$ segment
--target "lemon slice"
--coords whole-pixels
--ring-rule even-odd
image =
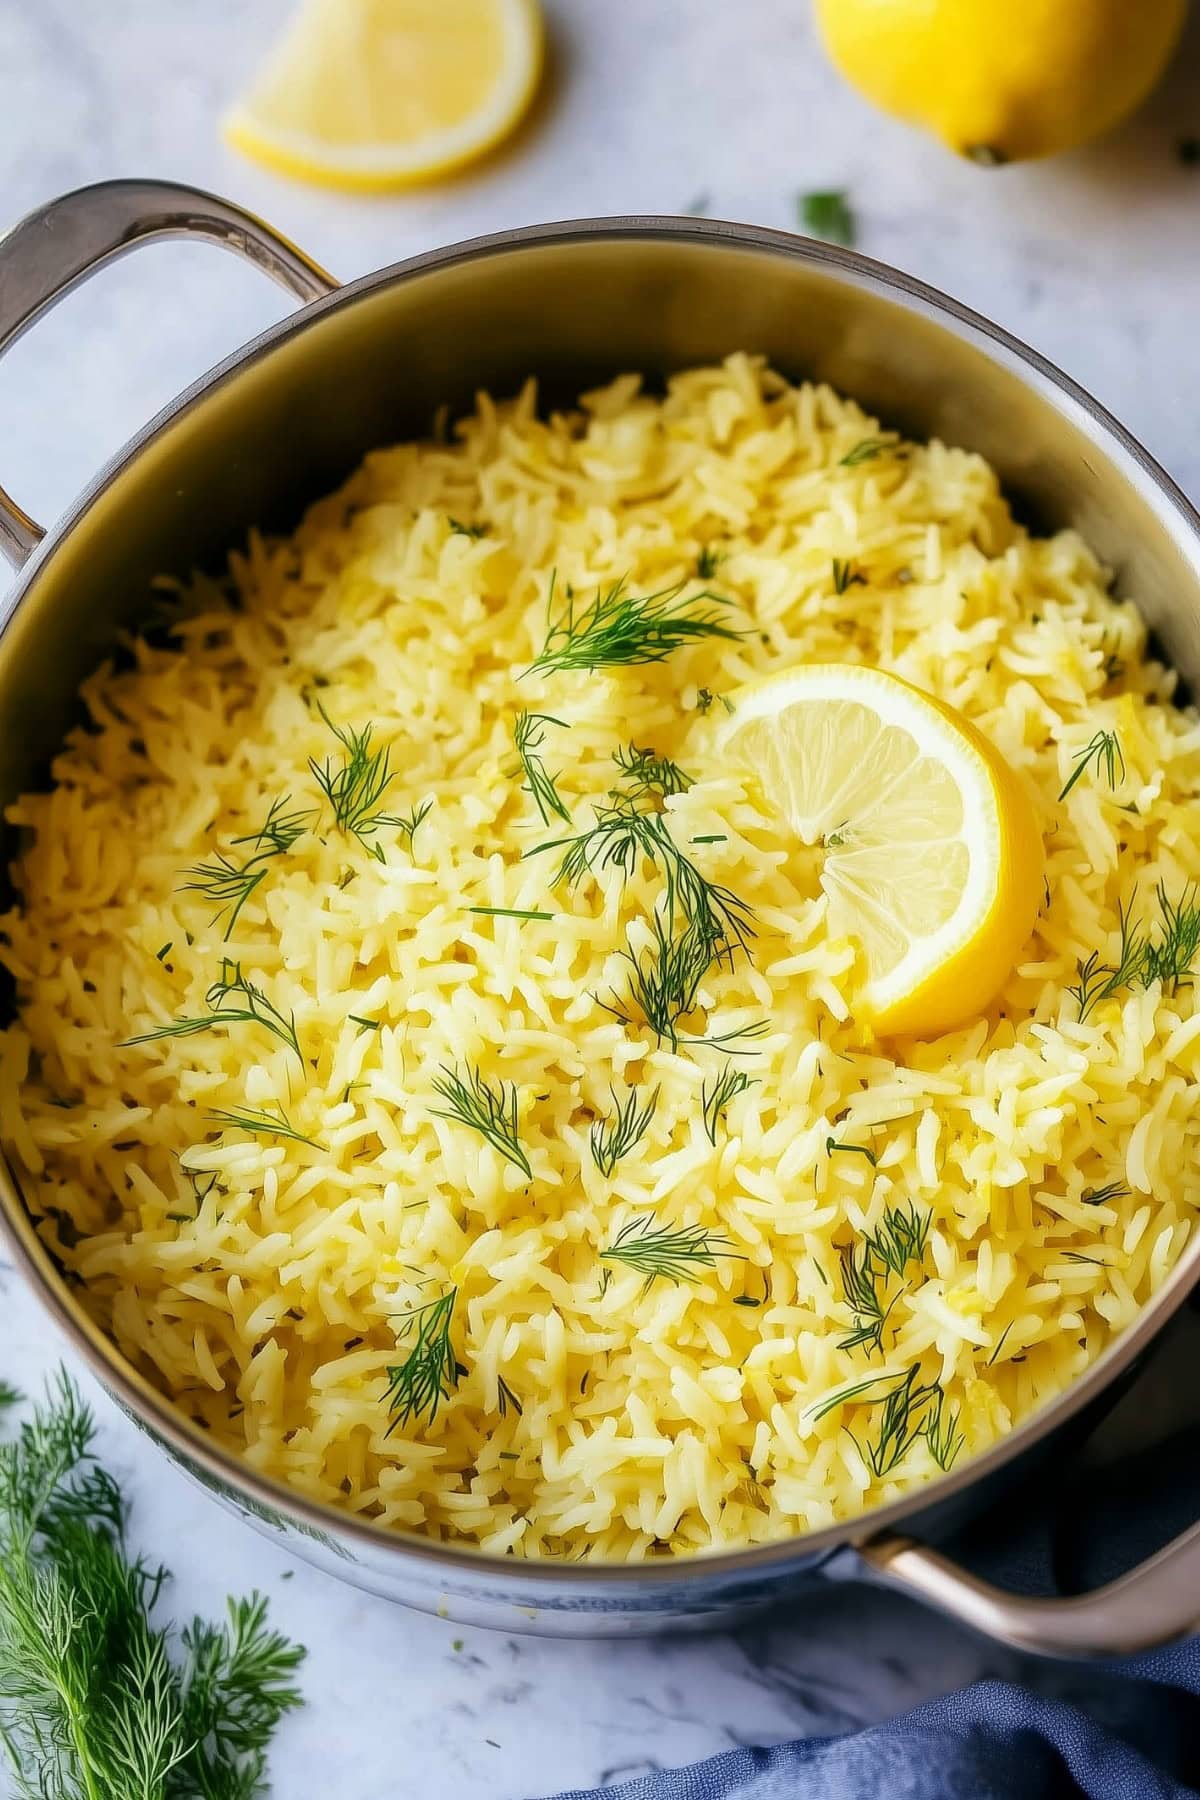
[[[979,732],[954,710],[887,672],[851,665],[808,665],[742,688],[727,696],[733,711],[720,728],[718,748],[740,758],[755,773],[767,799],[799,840],[823,850],[821,877],[830,933],[858,941],[865,975],[859,1005],[880,1034],[932,1035],[981,1014],[1003,984],[1031,928],[1042,896],[1043,847],[1031,805],[1013,770]]]
[[[349,189],[386,189],[434,176],[481,154],[511,130],[529,103],[541,70],[543,33],[537,0],[306,0],[253,89],[225,120],[226,140],[250,156],[278,170]]]

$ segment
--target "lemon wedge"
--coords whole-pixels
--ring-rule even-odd
[[[433,177],[483,153],[513,128],[533,95],[542,65],[543,30],[537,0],[306,0],[252,90],[227,117],[224,128],[228,143],[277,170],[348,189],[385,189]]]
[[[879,1034],[935,1035],[980,1014],[1000,989],[1032,927],[1042,895],[1043,848],[1032,806],[1014,771],[977,730],[954,710],[892,674],[871,668],[840,664],[802,666],[734,691],[727,699],[732,711],[719,728],[718,746],[751,768],[768,802],[799,840],[823,851],[821,875],[830,934],[858,941],[865,980],[857,1003]]]

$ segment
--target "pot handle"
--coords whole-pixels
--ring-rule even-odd
[[[1114,1658],[1154,1648],[1187,1636],[1200,1629],[1200,1526],[1198,1522],[1140,1565],[1109,1584],[1079,1596],[1034,1597],[1012,1594],[977,1578],[940,1553],[903,1537],[884,1537],[861,1546],[857,1554],[875,1580],[910,1593],[982,1633],[1025,1651],[1067,1658]]]
[[[79,189],[36,209],[0,239],[0,355],[40,317],[92,273],[152,239],[201,237],[247,258],[303,302],[331,294],[338,286],[331,276],[253,214],[204,191],[177,184],[148,180],[116,180]],[[40,543],[45,531],[0,488],[0,551],[19,569]]]

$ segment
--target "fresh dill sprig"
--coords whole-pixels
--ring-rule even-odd
[[[702,1113],[705,1130],[711,1144],[715,1147],[719,1125],[722,1117],[733,1100],[755,1083],[742,1071],[728,1067],[711,1083],[706,1079],[701,1085]]]
[[[451,1340],[451,1327],[458,1289],[453,1287],[444,1295],[401,1315],[396,1337],[402,1341],[413,1335],[412,1346],[400,1363],[387,1369],[388,1384],[384,1394],[393,1417],[388,1432],[406,1425],[410,1418],[426,1415],[431,1425],[441,1401],[449,1395],[456,1383],[459,1371]]]
[[[228,907],[229,914],[224,935],[226,942],[232,933],[240,913],[268,872],[258,857],[239,864],[222,852],[217,852],[211,861],[194,865],[185,871],[187,879],[180,883],[180,892],[199,892],[218,905],[214,923]]]
[[[578,610],[573,595],[556,617],[553,613],[553,579],[549,602],[550,617],[543,649],[526,673],[618,667],[662,661],[682,646],[707,637],[736,641],[744,634],[728,626],[719,608],[731,606],[732,601],[707,589],[687,596],[684,582],[641,597],[627,592],[627,577],[622,577],[605,589],[599,589],[590,605]]]
[[[802,193],[797,198],[797,210],[800,223],[811,236],[845,247],[852,247],[856,238],[856,219],[844,190],[819,190]]]
[[[843,1298],[854,1314],[854,1330],[839,1341],[839,1349],[850,1350],[862,1345],[868,1346],[868,1356],[873,1349],[882,1354],[884,1327],[899,1293],[884,1307],[879,1285],[880,1273],[877,1268],[871,1242],[863,1241],[838,1250]]]
[[[704,921],[691,920],[681,935],[673,939],[658,911],[651,921],[654,942],[640,955],[629,949],[623,954],[631,969],[627,999],[599,1003],[626,1027],[642,1022],[658,1040],[676,1051],[681,1043],[700,1044],[724,1050],[731,1055],[742,1054],[746,1043],[765,1034],[769,1026],[762,1020],[730,1031],[697,1038],[684,1035],[679,1026],[696,1005],[699,986],[718,952],[719,939],[714,939]]]
[[[226,957],[222,959],[221,974],[206,992],[205,999],[209,1012],[205,1015],[181,1018],[154,1030],[122,1040],[122,1048],[165,1038],[186,1036],[237,1022],[252,1022],[262,1025],[302,1059],[296,1032],[294,1013],[285,1016],[253,981],[243,975],[240,963]]]
[[[836,1154],[853,1154],[862,1156],[874,1169],[877,1165],[876,1153],[867,1146],[839,1142],[833,1136],[827,1136],[825,1146],[827,1157]]]
[[[947,1411],[944,1392],[937,1386],[936,1394],[931,1408],[925,1418],[923,1430],[930,1453],[938,1467],[944,1472],[949,1472],[964,1444],[965,1437],[959,1426],[960,1413],[958,1409]]]
[[[1096,951],[1077,963],[1077,981],[1065,990],[1077,1001],[1079,1021],[1085,1021],[1096,1006],[1125,988],[1161,982],[1165,991],[1173,992],[1191,980],[1200,950],[1200,895],[1193,885],[1185,889],[1179,899],[1172,902],[1161,882],[1155,891],[1160,916],[1153,926],[1133,925],[1131,919],[1133,899],[1119,910],[1120,947],[1116,963],[1104,963]]]
[[[281,854],[289,851],[308,828],[308,822],[317,815],[314,809],[285,810],[290,803],[291,795],[286,793],[272,801],[263,824],[256,831],[234,838],[234,844],[252,844],[261,847],[265,845],[270,847],[264,854]]]
[[[341,830],[357,837],[377,860],[384,861],[383,848],[373,837],[383,827],[398,829],[411,844],[416,830],[433,803],[428,799],[407,817],[389,814],[379,809],[383,794],[395,778],[390,766],[390,748],[372,749],[373,725],[369,723],[359,731],[334,724],[319,699],[316,704],[323,720],[345,752],[338,767],[330,756],[321,763],[309,757],[309,767],[333,811],[335,823]]]
[[[874,1438],[861,1443],[847,1426],[847,1433],[878,1480],[893,1471],[916,1440],[927,1432],[930,1418],[934,1418],[937,1449],[930,1448],[942,1467],[948,1467],[963,1440],[957,1432],[958,1413],[942,1423],[943,1392],[938,1381],[920,1382],[920,1364],[913,1364],[890,1388],[866,1398],[884,1376],[853,1384],[829,1397],[813,1414],[818,1420],[843,1402],[854,1399],[869,1408],[880,1408]]]
[[[1130,1189],[1122,1180],[1115,1180],[1100,1187],[1084,1189],[1079,1197],[1083,1205],[1101,1205],[1130,1194]]]
[[[844,455],[839,460],[840,467],[852,468],[875,459],[884,453],[895,449],[895,440],[877,436],[870,436],[860,440]]]
[[[602,1176],[611,1177],[617,1164],[643,1137],[654,1115],[659,1097],[657,1086],[644,1106],[639,1106],[637,1089],[631,1089],[622,1103],[611,1089],[615,1112],[594,1122],[589,1135],[593,1159]]]
[[[600,1252],[601,1260],[621,1263],[645,1275],[643,1293],[659,1278],[692,1284],[699,1279],[699,1270],[715,1267],[719,1258],[743,1259],[730,1246],[730,1240],[723,1234],[698,1225],[676,1228],[655,1226],[652,1214],[627,1220],[610,1246]]]
[[[73,1383],[61,1370],[15,1440],[0,1447],[0,1745],[11,1763],[16,1793],[44,1800],[250,1800],[263,1792],[267,1748],[281,1717],[302,1702],[293,1681],[304,1651],[266,1627],[266,1602],[257,1596],[229,1602],[227,1622],[220,1626],[195,1618],[177,1639],[151,1616],[167,1573],[126,1550],[126,1505],[117,1484],[93,1455],[94,1421]]]
[[[833,558],[832,563],[832,576],[835,595],[841,596],[853,585],[866,585],[866,577],[861,571],[855,570],[848,559]]]
[[[847,1248],[839,1250],[843,1296],[855,1315],[855,1330],[839,1342],[839,1348],[852,1349],[863,1343],[882,1353],[884,1326],[903,1289],[898,1289],[885,1307],[882,1290],[891,1275],[904,1282],[909,1262],[921,1262],[931,1223],[932,1213],[919,1211],[914,1202],[886,1207],[877,1227]]]
[[[454,1069],[443,1066],[441,1074],[432,1084],[435,1092],[446,1102],[446,1110],[436,1110],[434,1116],[462,1123],[485,1138],[503,1157],[531,1178],[532,1170],[519,1136],[517,1086],[500,1081],[498,1091],[489,1085],[478,1069],[467,1068],[465,1079]]]
[[[230,1110],[216,1109],[209,1111],[208,1117],[223,1128],[246,1131],[251,1134],[281,1137],[320,1149],[320,1145],[294,1128],[281,1106],[273,1110],[241,1109]]]
[[[570,812],[558,791],[555,777],[549,774],[540,753],[547,724],[566,728],[564,721],[553,716],[522,710],[514,723],[514,744],[524,776],[524,789],[532,796],[543,824],[548,824],[554,816],[569,824],[571,820]]]
[[[262,826],[257,831],[234,838],[233,845],[250,844],[256,846],[254,855],[239,861],[224,852],[216,852],[211,861],[195,864],[185,871],[188,878],[180,884],[180,891],[201,893],[218,904],[214,922],[229,908],[229,914],[224,935],[226,941],[231,936],[239,914],[267,874],[267,864],[275,857],[288,851],[307,828],[313,811],[285,812],[291,795],[282,795],[272,802]]]
[[[1098,769],[1103,766],[1109,787],[1114,788],[1125,778],[1126,766],[1118,736],[1115,731],[1098,730],[1087,746],[1075,754],[1075,768],[1058,795],[1059,802],[1066,798],[1093,761]]]
[[[920,1211],[914,1202],[886,1207],[878,1226],[868,1239],[880,1263],[895,1276],[903,1278],[910,1261],[919,1263],[924,1253],[932,1218],[930,1211]]]
[[[525,853],[526,857],[554,850],[563,852],[554,879],[572,885],[588,873],[616,866],[628,882],[644,858],[657,866],[663,875],[669,929],[673,929],[678,913],[699,926],[723,961],[731,962],[735,949],[745,950],[755,934],[752,909],[728,889],[709,880],[673,841],[663,813],[640,810],[632,797],[617,794],[610,805],[596,807],[593,826],[570,838],[552,840]]]
[[[686,792],[696,780],[669,758],[659,755],[652,749],[631,744],[613,752],[613,760],[621,771],[620,784],[634,797],[652,794],[665,798]]]

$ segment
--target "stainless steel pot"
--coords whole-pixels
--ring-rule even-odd
[[[1017,502],[1039,523],[1077,526],[1138,597],[1184,677],[1200,678],[1200,518],[1147,453],[1083,391],[1007,334],[920,283],[849,252],[778,233],[697,220],[619,219],[563,223],[493,236],[413,259],[343,287],[253,216],[201,191],[129,180],[78,191],[34,213],[0,241],[0,352],[91,272],[152,238],[201,236],[247,256],[307,305],[237,353],[170,405],[101,473],[49,536],[0,489],[0,544],[19,572],[0,619],[0,803],[37,781],[72,717],[78,684],[141,608],[152,576],[219,564],[250,526],[288,527],[373,446],[427,430],[436,407],[464,408],[481,385],[502,393],[536,372],[550,401],[629,369],[658,373],[744,349],[763,352],[788,374],[824,378],[908,432],[972,446],[993,462]],[[1200,1626],[1200,1524],[1116,1583],[1078,1599],[1022,1599],[978,1582],[931,1547],[1051,1452],[1060,1457],[1166,1325],[1200,1274],[1199,1236],[1143,1315],[1070,1390],[987,1452],[903,1501],[836,1528],[756,1549],[638,1566],[520,1562],[381,1530],[307,1501],[220,1452],[128,1363],[83,1313],[34,1232],[10,1171],[0,1179],[3,1222],[15,1258],[67,1338],[129,1415],[226,1504],[328,1571],[408,1604],[506,1630],[601,1636],[718,1623],[830,1577],[887,1581],[1016,1646],[1065,1655],[1112,1654],[1167,1641]]]

